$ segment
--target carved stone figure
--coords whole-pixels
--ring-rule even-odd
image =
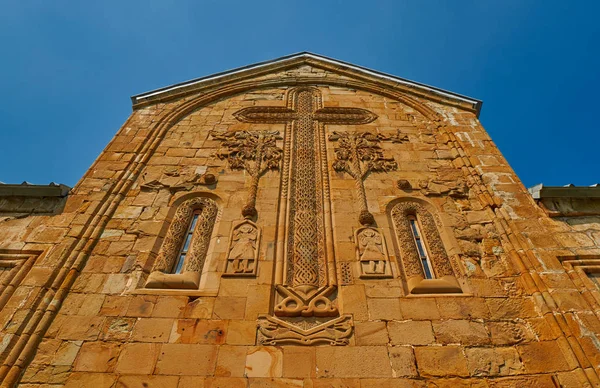
[[[370,225],[374,224],[374,219],[372,214],[368,210],[364,185],[364,181],[371,172],[375,172],[396,170],[398,166],[394,159],[384,157],[382,150],[378,143],[383,140],[389,140],[385,136],[373,134],[369,132],[333,132],[329,137],[329,141],[338,141],[338,146],[335,150],[336,160],[332,166],[334,170],[346,172],[355,180],[360,208],[359,221],[362,225]]]
[[[357,230],[356,232],[357,254],[360,267],[361,278],[383,278],[392,276],[387,250],[384,237],[379,230],[371,227],[365,227]]]
[[[228,252],[227,263],[227,267],[224,276],[241,275],[249,276],[256,275],[258,259],[258,249],[260,234],[259,228],[251,220],[245,220],[234,226],[232,230]]]

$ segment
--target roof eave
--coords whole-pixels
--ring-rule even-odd
[[[300,52],[270,60],[261,62],[202,77],[135,95],[131,97],[132,103],[135,106],[142,102],[147,102],[153,99],[180,89],[186,88],[233,75],[239,73],[247,72],[268,66],[300,58],[309,58],[344,66],[351,69],[373,76],[389,80],[410,86],[419,88],[444,97],[458,100],[472,104],[474,110],[477,117],[479,117],[483,101],[442,89],[413,81],[342,61],[324,56],[307,52]]]

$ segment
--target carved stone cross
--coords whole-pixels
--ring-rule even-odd
[[[324,210],[324,199],[329,197],[323,193],[326,176],[326,157],[320,124],[332,124],[355,125],[369,123],[376,119],[376,115],[364,109],[345,107],[321,107],[321,95],[317,88],[301,87],[291,91],[286,102],[286,106],[278,107],[247,107],[233,114],[241,122],[269,124],[275,123],[286,124],[291,131],[286,131],[285,153],[289,159],[289,169],[284,172],[284,181],[289,183],[289,188],[282,188],[290,204],[287,205],[285,225],[289,225],[286,231],[286,259],[287,277],[286,286],[303,295],[295,297],[307,298],[314,293],[316,289],[328,283],[324,269],[333,258],[325,257],[331,254],[326,247],[325,228],[323,223],[326,216]],[[304,309],[301,315],[308,316],[312,314]],[[309,306],[297,306],[299,310]]]

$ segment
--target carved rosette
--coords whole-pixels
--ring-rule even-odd
[[[425,240],[429,249],[430,259],[436,277],[440,278],[444,276],[454,276],[453,270],[437,228],[433,215],[421,204],[411,201],[405,201],[399,203],[393,207],[391,214],[395,229],[398,243],[407,277],[418,276],[424,277],[419,255],[413,236],[409,220],[409,216],[416,216],[420,223]]]
[[[180,250],[193,215],[195,211],[200,211],[195,231],[193,233],[192,244],[186,258],[184,269],[185,272],[202,272],[208,249],[213,228],[218,211],[216,203],[211,199],[204,197],[197,197],[185,201],[178,208],[172,221],[159,252],[152,270],[167,273],[171,272]]]
[[[260,230],[256,224],[249,220],[244,220],[234,225],[231,232],[229,246],[227,252],[227,258],[226,269],[222,276],[255,276],[257,271],[260,237]]]
[[[388,278],[392,277],[392,272],[385,240],[383,233],[380,229],[369,227],[363,227],[356,230],[355,235],[357,260],[360,267],[360,278]]]

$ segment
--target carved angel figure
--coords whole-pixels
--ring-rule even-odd
[[[382,245],[382,237],[375,230],[366,228],[359,234],[359,242],[360,262],[369,262],[370,273],[384,273],[384,267],[380,264],[384,259],[384,255]]]
[[[235,231],[233,235],[233,242],[231,250],[229,254],[228,260],[232,260],[232,268],[235,273],[246,273],[254,271],[251,264],[255,259],[257,234],[257,230],[252,225],[244,224]]]

